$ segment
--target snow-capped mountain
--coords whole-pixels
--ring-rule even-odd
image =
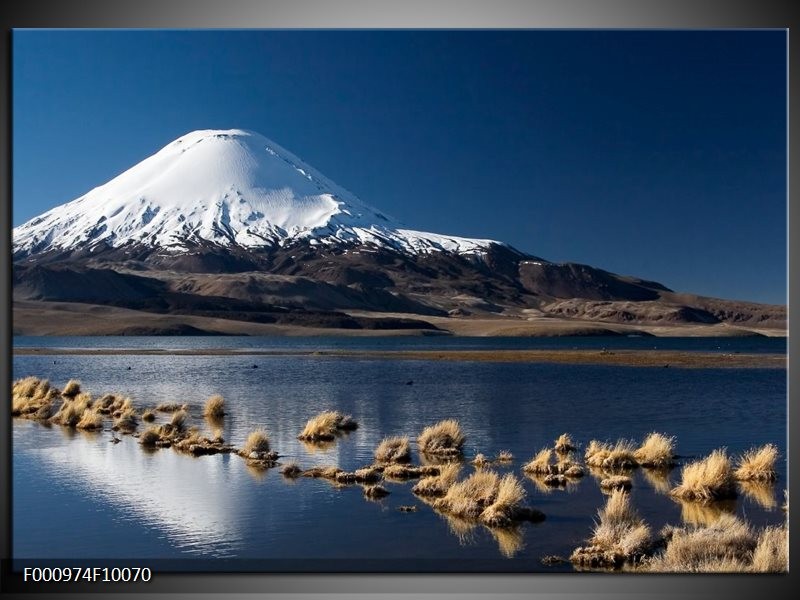
[[[204,130],[185,135],[108,182],[13,229],[14,328],[17,333],[137,334],[252,333],[255,326],[268,335],[286,328],[400,330],[409,328],[431,334],[449,330],[449,321],[428,321],[424,319],[487,317],[512,319],[511,333],[531,319],[575,321],[574,331],[586,333],[586,322],[659,324],[676,323],[782,325],[786,309],[714,300],[676,293],[656,282],[614,274],[585,265],[557,264],[523,253],[502,242],[442,235],[412,230],[358,199],[291,153],[259,134],[241,130]],[[612,334],[605,324],[590,331]]]
[[[15,259],[34,254],[118,248],[132,244],[156,249],[163,254],[183,254],[198,245],[245,249],[285,246],[297,241],[326,245],[344,243],[375,245],[413,254],[443,251],[460,254],[481,253],[498,242],[413,231],[365,203],[274,142],[254,132],[239,130],[201,130],[186,134],[107,183],[66,204],[61,205],[13,229],[13,249]]]

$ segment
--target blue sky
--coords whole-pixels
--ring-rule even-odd
[[[587,263],[611,271],[656,280],[676,290],[728,298],[784,303],[786,292],[786,36],[777,31],[18,31],[13,33],[13,218],[15,226],[108,180],[181,135],[199,128],[242,128],[258,131],[290,150],[364,200],[416,229],[501,240],[546,259]]]

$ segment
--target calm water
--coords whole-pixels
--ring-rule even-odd
[[[302,466],[333,464],[349,470],[371,463],[373,449],[386,434],[416,435],[424,426],[445,418],[458,418],[467,434],[466,458],[510,449],[517,458],[509,468],[518,474],[521,464],[565,430],[582,446],[592,439],[641,438],[653,429],[675,435],[680,456],[700,456],[722,445],[737,454],[753,445],[773,442],[786,454],[786,374],[784,370],[657,369],[576,365],[364,360],[298,356],[55,356],[15,356],[14,378],[36,374],[60,386],[75,377],[95,396],[112,390],[131,396],[140,408],[171,400],[190,403],[193,424],[205,427],[199,413],[205,398],[222,392],[230,415],[225,418],[224,438],[239,446],[252,428],[264,426],[283,461],[295,460]],[[392,493],[381,501],[365,500],[358,485],[338,488],[323,480],[285,480],[277,470],[253,471],[238,456],[222,455],[194,458],[166,449],[146,453],[130,435],[111,445],[111,431],[87,434],[15,419],[13,426],[13,551],[16,559],[107,559],[175,559],[174,568],[376,570],[472,570],[531,571],[570,569],[569,565],[543,567],[542,555],[567,555],[587,537],[604,498],[591,474],[564,490],[546,491],[524,478],[529,504],[545,512],[547,520],[506,533],[450,522],[413,496],[412,483],[383,483]],[[404,338],[383,339],[221,338],[16,338],[15,346],[293,349],[357,347],[362,348],[651,347],[734,352],[784,352],[785,340],[759,338],[687,340],[644,338],[562,339],[557,340]],[[677,469],[666,482],[653,479],[642,469],[634,474],[633,502],[654,529],[704,517],[671,500],[665,492],[680,474]],[[309,416],[329,408],[354,415],[362,427],[324,449],[307,447],[295,438]],[[781,461],[779,482],[760,496],[745,494],[725,509],[735,511],[757,526],[781,522],[786,473]],[[400,513],[398,505],[418,505],[417,513]]]

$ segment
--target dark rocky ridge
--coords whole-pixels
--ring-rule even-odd
[[[502,244],[493,244],[481,255],[435,252],[412,255],[386,247],[353,244],[315,245],[303,241],[287,245],[252,249],[198,244],[187,253],[171,254],[134,244],[117,248],[97,246],[77,252],[16,257],[13,278],[15,300],[75,302],[121,307],[163,314],[197,315],[241,321],[343,329],[437,329],[417,317],[432,316],[513,315],[530,308],[555,317],[607,323],[644,324],[708,324],[723,323],[767,327],[785,327],[785,307],[726,301],[673,292],[660,283],[618,275],[591,266],[571,263],[558,264],[524,254]],[[352,317],[343,311],[406,313],[407,319]]]

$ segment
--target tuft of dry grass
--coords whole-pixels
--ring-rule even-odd
[[[632,486],[632,482],[631,478],[623,475],[613,475],[601,480],[599,483],[600,489],[607,493],[613,490],[629,490]]]
[[[15,381],[12,385],[12,405],[11,412],[12,416],[16,416],[41,420],[45,420],[49,418],[52,412],[52,404],[59,393],[57,389],[51,386],[47,380],[31,376]]]
[[[641,561],[651,549],[653,544],[650,528],[639,516],[631,505],[629,494],[621,490],[613,490],[604,507],[598,511],[599,521],[596,525],[587,546],[577,548],[569,558],[574,564],[586,567],[618,568],[626,563],[636,563]]]
[[[217,394],[208,398],[205,404],[203,415],[208,418],[213,419],[217,419],[222,418],[225,414],[225,402],[223,397]]]
[[[155,414],[152,410],[148,409],[143,412],[142,416],[142,420],[146,422],[153,422],[155,419]]]
[[[788,531],[786,525],[778,527],[768,527],[761,531],[758,537],[756,546],[753,552],[750,568],[753,572],[768,573],[779,573],[788,571]]]
[[[618,440],[609,450],[608,455],[604,458],[601,466],[605,469],[630,469],[639,465],[635,455],[636,448],[633,442],[626,440]]]
[[[172,413],[181,410],[182,405],[172,402],[166,402],[158,404],[154,409],[159,412],[165,412]]]
[[[513,461],[514,457],[512,453],[508,450],[501,450],[498,454],[495,461],[502,463],[509,463]]]
[[[480,516],[481,521],[491,527],[510,527],[517,517],[517,513],[526,494],[521,482],[513,474],[509,473],[501,478],[497,486],[493,502],[486,507]]]
[[[406,436],[391,436],[383,439],[375,450],[374,455],[376,460],[380,463],[402,463],[409,462],[411,458],[411,452],[409,438]]]
[[[80,421],[84,413],[89,407],[91,403],[91,398],[86,394],[78,394],[72,399],[65,400],[59,410],[52,418],[52,422],[57,423],[63,426],[74,428]]]
[[[103,415],[93,410],[85,410],[81,416],[80,420],[75,425],[77,429],[88,430],[95,430],[102,429],[103,423]]]
[[[185,410],[182,409],[174,413],[170,421],[170,425],[173,427],[176,432],[181,433],[185,431],[188,415]]]
[[[674,466],[674,452],[675,438],[656,432],[648,434],[639,448],[634,451],[634,457],[642,467],[665,469]]]
[[[471,462],[472,465],[478,468],[483,468],[487,466],[491,465],[492,461],[483,454],[479,452]]]
[[[683,529],[679,528],[671,529],[663,552],[649,560],[644,567],[649,571],[660,572],[739,572],[749,570],[757,540],[749,525],[732,515],[724,514],[709,526]]]
[[[595,440],[591,440],[586,448],[584,456],[586,464],[591,467],[602,467],[605,459],[609,456],[611,449],[610,444]]]
[[[420,451],[425,454],[443,456],[460,456],[462,453],[462,448],[466,439],[457,420],[447,419],[439,422],[431,426],[426,427],[418,437],[417,442]]]
[[[529,474],[542,475],[554,472],[554,465],[551,465],[550,461],[553,451],[549,448],[544,448],[537,453],[531,460],[522,467],[523,472]]]
[[[122,432],[123,433],[133,433],[138,426],[136,414],[132,409],[125,409],[122,413],[115,421],[112,427],[113,430]]]
[[[247,457],[254,453],[257,455],[262,455],[268,453],[270,450],[270,444],[268,435],[265,429],[260,428],[251,432],[248,436],[242,448],[242,454]]]
[[[736,497],[736,492],[730,460],[724,449],[717,449],[708,456],[698,461],[693,462],[684,466],[681,473],[681,483],[670,492],[674,496],[681,499],[691,501],[709,501]]]
[[[62,392],[62,396],[66,398],[73,398],[79,394],[81,390],[81,383],[77,380],[72,379],[67,382]]]
[[[445,495],[434,502],[434,508],[461,519],[478,520],[491,527],[508,527],[521,518],[527,518],[527,513],[521,504],[525,497],[525,490],[515,475],[507,474],[501,477],[494,471],[480,470],[473,473],[464,480],[455,482],[450,486]]]
[[[449,489],[457,479],[461,467],[455,463],[440,466],[438,474],[424,477],[412,488],[412,492],[420,496],[427,497],[439,497],[445,495]]]
[[[562,433],[555,441],[554,448],[557,453],[568,453],[577,449],[568,433]]]
[[[775,466],[778,456],[778,450],[776,446],[772,444],[767,444],[759,448],[753,448],[744,453],[739,459],[736,470],[734,472],[734,478],[741,481],[773,481],[778,478]]]
[[[161,439],[159,428],[155,427],[151,427],[142,433],[139,437],[139,442],[142,446],[149,447],[155,447],[157,442]]]
[[[334,439],[338,431],[350,431],[358,428],[358,423],[349,415],[343,415],[337,411],[326,411],[316,415],[308,420],[302,432],[298,435],[298,439],[306,441],[329,441]]]
[[[434,503],[434,507],[462,518],[477,519],[484,510],[494,501],[499,483],[500,478],[496,472],[487,470],[481,470],[473,473],[463,480],[455,482],[447,491],[445,495]]]

